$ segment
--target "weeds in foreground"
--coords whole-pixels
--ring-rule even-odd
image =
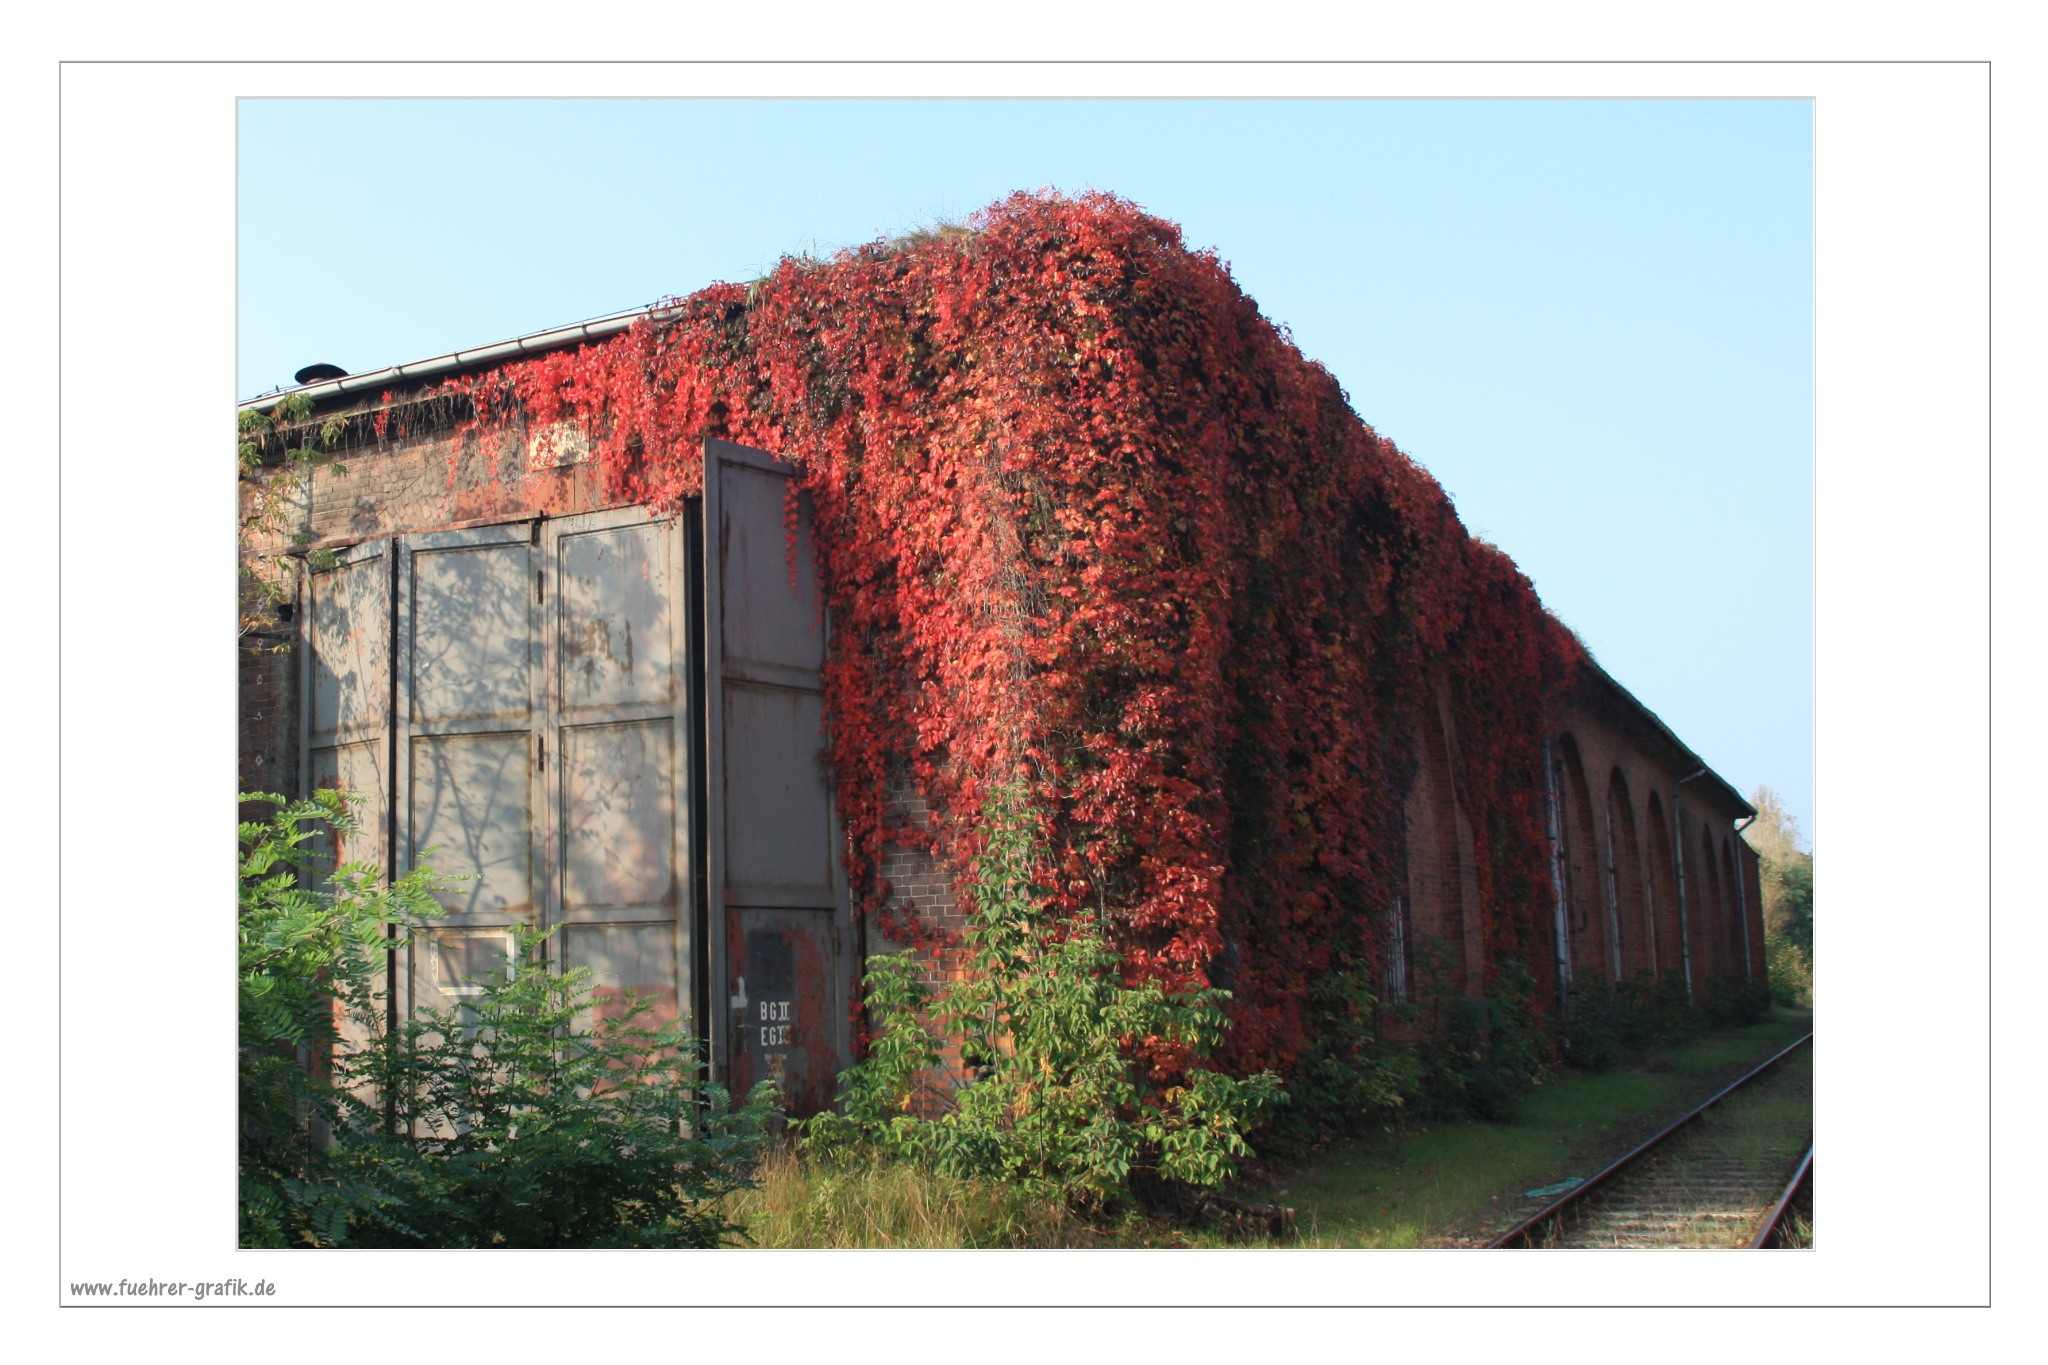
[[[1275,1073],[1235,1077],[1208,1064],[1226,1030],[1225,991],[1166,991],[1155,981],[1124,982],[1122,958],[1096,918],[1055,916],[1041,880],[1046,865],[1039,824],[1019,782],[995,787],[987,803],[971,915],[964,932],[965,973],[934,997],[913,954],[870,957],[864,982],[874,1042],[867,1055],[839,1076],[839,1107],[804,1122],[803,1153],[819,1168],[864,1171],[883,1158],[929,1169],[937,1175],[1024,1191],[1034,1200],[1096,1215],[1122,1209],[1142,1185],[1165,1190],[1212,1189],[1229,1181],[1253,1154],[1245,1136],[1286,1096]],[[934,1114],[924,1104],[947,1037],[957,1038],[964,1075],[940,1097]],[[1138,1057],[1145,1045],[1176,1062],[1164,1080]]]
[[[1096,1231],[1055,1203],[1032,1197],[1015,1186],[951,1176],[905,1162],[877,1159],[826,1167],[807,1165],[787,1146],[767,1154],[758,1169],[756,1186],[727,1196],[724,1215],[742,1228],[751,1244],[762,1247],[847,1248],[886,1247],[929,1248],[1065,1247],[1095,1244]]]

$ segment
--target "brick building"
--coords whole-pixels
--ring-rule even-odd
[[[642,315],[627,315],[355,376],[311,377],[298,388],[333,454],[304,477],[276,470],[300,541],[290,598],[241,658],[241,779],[245,789],[295,791],[336,782],[365,795],[365,828],[353,853],[402,869],[433,848],[438,869],[467,877],[442,924],[398,966],[401,1000],[446,1006],[503,964],[512,925],[561,925],[554,952],[609,987],[632,988],[699,1026],[721,1071],[738,1086],[773,1073],[798,1109],[821,1106],[850,1050],[859,970],[883,919],[852,904],[832,783],[820,756],[825,637],[807,504],[791,496],[794,470],[769,452],[705,441],[703,493],[661,518],[611,491],[574,426],[521,427],[492,440],[467,430],[444,381],[622,334]],[[1763,975],[1758,863],[1736,831],[1755,812],[1656,716],[1595,664],[1580,670],[1561,711],[1545,718],[1543,771],[1528,773],[1550,835],[1549,903],[1529,908],[1538,977],[1554,1002],[1579,982],[1653,974],[1699,989]],[[1492,964],[1462,743],[1444,684],[1411,723],[1412,777],[1404,793],[1366,798],[1398,805],[1402,864],[1382,929],[1385,996],[1484,991]],[[892,912],[942,930],[960,923],[949,871],[929,853],[892,846],[880,860]],[[891,825],[923,823],[926,796],[900,771],[887,795]],[[1421,982],[1425,945],[1433,945],[1436,986]],[[242,405],[268,412],[283,393]]]

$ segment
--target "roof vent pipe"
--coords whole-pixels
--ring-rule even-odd
[[[321,362],[308,365],[296,371],[294,377],[295,383],[302,386],[346,377],[348,372],[340,367],[327,363]]]

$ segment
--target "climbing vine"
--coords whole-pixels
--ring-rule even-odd
[[[476,433],[578,428],[610,496],[668,509],[701,490],[703,437],[721,437],[772,451],[797,466],[815,509],[821,578],[835,627],[825,675],[832,761],[857,898],[875,914],[888,902],[879,856],[890,841],[938,850],[965,889],[978,851],[977,818],[998,775],[1025,772],[1051,857],[1045,894],[1056,912],[1089,908],[1114,924],[1127,976],[1173,989],[1231,989],[1230,1063],[1286,1068],[1309,1042],[1308,985],[1340,963],[1376,962],[1401,865],[1399,810],[1416,762],[1415,721],[1443,695],[1453,716],[1488,944],[1529,961],[1549,891],[1538,739],[1579,652],[1505,555],[1468,536],[1436,481],[1354,415],[1340,386],[1242,293],[1215,255],[1184,248],[1177,228],[1111,196],[1013,195],[957,231],[862,246],[825,261],[789,259],[753,286],[722,284],[664,304],[622,334],[454,380]],[[934,815],[926,828],[890,827],[885,792],[897,773],[917,783]],[[1149,1053],[1162,1070],[1186,1060],[1162,1040]],[[890,929],[941,951],[920,925]]]

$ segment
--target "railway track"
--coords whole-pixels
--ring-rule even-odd
[[[1750,1249],[1773,1249],[1791,1247],[1810,1247],[1812,1234],[1811,1198],[1813,1155],[1810,1145],[1783,1191],[1767,1215],[1759,1224],[1749,1244]]]
[[[1799,1244],[1810,1237],[1810,1213],[1801,1213],[1811,1180],[1811,1033],[1757,1066],[1587,1180],[1556,1197],[1489,1244],[1496,1248],[1652,1247],[1758,1247]]]

